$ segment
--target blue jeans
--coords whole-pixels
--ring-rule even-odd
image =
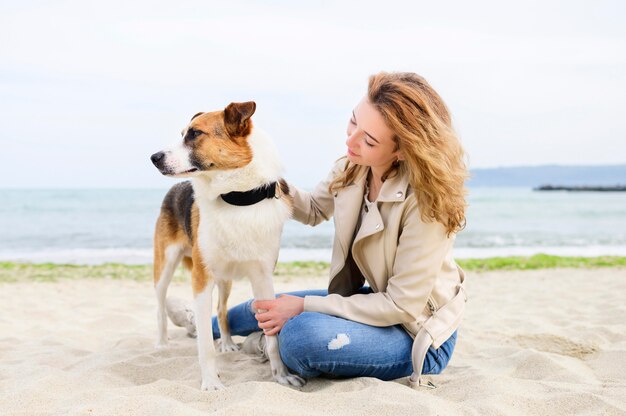
[[[411,356],[413,338],[399,325],[384,327],[376,327],[333,316],[315,312],[305,312],[288,320],[278,335],[280,355],[285,365],[300,376],[308,378],[322,375],[334,377],[373,377],[383,380],[391,380],[411,375],[413,370]],[[252,306],[253,298],[228,310],[227,316],[232,335],[246,336],[253,332],[260,331]],[[422,374],[437,374],[442,372],[449,362],[455,346],[457,335],[456,330],[448,340],[437,349],[432,347],[428,350],[422,370]],[[291,295],[303,297],[307,295],[324,296],[328,294],[327,290],[306,290],[286,293]],[[213,317],[213,338],[217,340],[220,336],[217,317]],[[362,287],[360,293],[371,293],[370,287]]]

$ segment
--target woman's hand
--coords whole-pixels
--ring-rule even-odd
[[[289,319],[303,312],[304,304],[304,298],[290,295],[283,294],[274,300],[262,300],[253,302],[252,306],[258,311],[255,316],[258,322],[258,326],[262,329],[266,335],[276,335],[282,328]]]

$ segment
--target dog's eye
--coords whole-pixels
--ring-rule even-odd
[[[189,140],[193,140],[203,133],[199,130],[191,129],[187,132],[187,134],[185,138]]]

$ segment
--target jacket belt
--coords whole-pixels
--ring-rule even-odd
[[[439,348],[452,334],[458,327],[462,319],[467,299],[464,286],[465,276],[463,270],[459,268],[460,276],[460,281],[457,293],[453,298],[443,306],[434,312],[422,325],[415,337],[412,349],[412,356],[413,372],[409,379],[409,384],[412,388],[416,389],[420,386],[435,388],[432,383],[424,383],[421,377],[421,373],[427,352],[430,347]]]

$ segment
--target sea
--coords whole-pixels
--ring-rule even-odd
[[[154,226],[166,189],[0,189],[0,261],[41,262],[80,264],[97,264],[111,262],[130,264],[147,264],[152,262],[152,240]],[[502,188],[476,187],[469,190],[466,228],[457,235],[454,250],[455,258],[480,258],[543,253],[570,256],[626,255],[626,192],[538,192],[530,188],[510,187]],[[313,228],[290,220],[283,231],[279,261],[330,261],[334,226],[332,220]]]

